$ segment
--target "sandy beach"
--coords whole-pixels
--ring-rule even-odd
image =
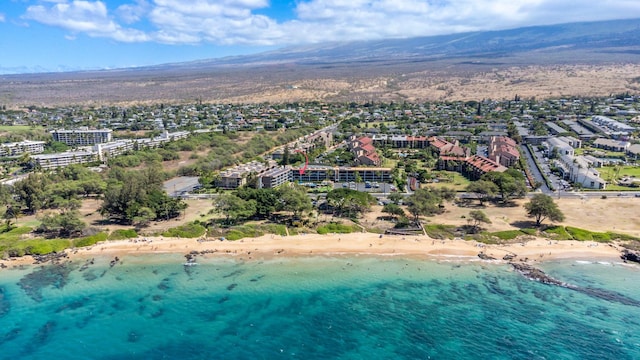
[[[605,244],[588,241],[551,241],[547,239],[537,238],[525,242],[503,245],[490,245],[464,240],[438,240],[425,236],[395,236],[366,233],[352,233],[350,234],[331,234],[323,235],[313,234],[289,236],[267,235],[261,237],[230,241],[158,237],[141,237],[129,240],[103,242],[87,248],[72,249],[67,251],[71,260],[85,259],[97,256],[114,256],[124,260],[128,256],[137,254],[170,253],[186,254],[194,251],[209,257],[219,256],[236,258],[243,260],[259,260],[277,257],[296,256],[402,256],[414,258],[467,261],[480,259],[477,255],[482,252],[491,257],[501,261],[506,254],[514,255],[513,261],[537,262],[562,259],[578,259],[608,261],[620,261],[620,249],[614,244]],[[35,263],[31,256],[19,258],[0,260],[6,266],[26,265]]]

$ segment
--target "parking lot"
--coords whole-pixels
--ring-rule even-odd
[[[363,182],[359,183],[351,182],[337,182],[332,184],[334,189],[346,188],[354,190],[366,192],[388,194],[397,191],[396,187],[392,184],[377,182]],[[321,188],[325,185],[322,184],[310,183],[302,183],[302,185],[312,188]]]

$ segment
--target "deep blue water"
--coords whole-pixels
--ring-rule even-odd
[[[543,269],[550,275],[578,286],[600,289],[616,295],[607,300],[568,289],[541,284],[525,279],[503,264],[422,261],[374,257],[336,258],[291,258],[280,260],[245,262],[222,258],[200,259],[198,266],[184,267],[181,255],[152,256],[124,257],[123,263],[110,268],[108,259],[96,259],[96,263],[81,271],[81,263],[59,267],[50,266],[0,271],[0,359],[277,359],[281,358],[326,359],[640,359],[640,307],[623,302],[617,298],[640,301],[640,267],[630,265],[571,261],[542,264]]]

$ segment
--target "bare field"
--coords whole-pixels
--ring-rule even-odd
[[[606,199],[594,198],[590,199],[554,199],[566,217],[560,225],[576,227],[599,232],[611,231],[640,237],[640,199],[628,197],[610,197]],[[487,203],[482,207],[477,206],[478,202],[473,202],[467,207],[461,207],[448,202],[445,213],[436,216],[424,218],[428,224],[443,224],[460,226],[468,224],[466,220],[469,216],[469,212],[473,210],[480,210],[486,213],[492,224],[482,224],[483,228],[490,232],[510,230],[533,226],[533,219],[526,216],[526,211],[523,206],[529,200],[523,199],[514,201],[514,206],[497,206]],[[373,211],[365,215],[361,222],[364,226],[382,228],[391,228],[393,224],[377,218],[382,215],[380,206],[374,206]],[[547,220],[542,223],[548,225],[551,223]]]
[[[286,65],[253,69],[206,72],[181,76],[156,74],[151,81],[151,75],[133,75],[129,77],[106,77],[98,79],[59,79],[55,77],[31,78],[25,81],[0,79],[0,102],[14,108],[30,105],[52,106],[73,104],[96,105],[116,104],[129,105],[163,102],[186,103],[199,99],[214,103],[247,103],[309,101],[319,100],[328,102],[339,101],[416,101],[508,99],[517,94],[524,98],[544,98],[566,96],[606,96],[616,93],[640,91],[640,85],[637,81],[640,64],[621,63],[604,65],[526,65],[518,66],[504,65],[416,64],[411,66],[379,67],[358,67],[330,69],[306,68]]]

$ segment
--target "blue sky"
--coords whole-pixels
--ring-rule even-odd
[[[492,30],[534,25],[640,17],[640,1],[636,0],[495,0],[100,0],[0,0],[0,73],[9,73],[130,67],[255,53],[286,46],[336,41],[425,36],[477,30]]]

